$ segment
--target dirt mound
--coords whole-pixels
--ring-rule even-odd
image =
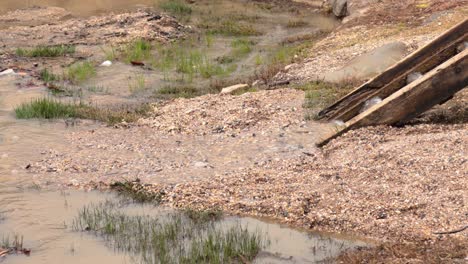
[[[304,92],[288,89],[283,90],[267,91],[256,93],[247,93],[240,96],[230,96],[208,95],[191,99],[178,99],[161,107],[156,106],[152,117],[140,120],[139,124],[149,126],[158,130],[177,133],[203,135],[207,134],[239,131],[253,129],[259,129],[274,126],[278,127],[289,126],[290,119],[300,120],[304,114],[300,106],[303,100],[301,96]]]
[[[130,13],[116,14],[87,18],[71,18],[64,21],[56,21],[54,24],[49,22],[31,27],[27,26],[13,26],[0,31],[0,42],[6,47],[23,47],[27,42],[27,46],[46,45],[71,44],[97,45],[101,44],[124,43],[135,39],[158,40],[164,42],[181,36],[186,28],[180,24],[172,17],[162,14],[146,11],[139,11]],[[53,8],[35,8],[15,12],[27,17],[34,15],[35,16],[50,18],[49,14],[54,15]],[[5,26],[9,23],[13,25],[18,24],[17,20],[11,18],[19,16],[13,12],[1,17],[0,18],[8,21]],[[24,22],[29,24],[29,20]]]

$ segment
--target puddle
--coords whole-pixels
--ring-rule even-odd
[[[61,263],[135,263],[135,257],[124,253],[112,250],[101,238],[92,234],[76,232],[72,230],[73,220],[83,206],[111,200],[116,201],[115,195],[107,193],[72,191],[53,192],[29,190],[20,192],[16,187],[3,185],[0,189],[0,212],[4,218],[0,225],[0,234],[11,234],[15,233],[24,236],[24,247],[32,249],[30,256],[14,255],[8,256],[4,262],[9,264],[22,263],[48,264]],[[251,232],[260,231],[270,243],[259,254],[253,263],[316,263],[335,256],[344,250],[359,246],[364,246],[365,243],[349,238],[332,236],[321,234],[307,233],[285,227],[277,224],[265,222],[251,218],[226,217],[218,223],[225,230],[239,224]],[[132,204],[118,208],[119,212],[125,212],[129,215],[163,215],[169,212],[149,205],[138,205]]]

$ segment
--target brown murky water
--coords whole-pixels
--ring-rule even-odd
[[[116,252],[106,247],[102,239],[89,234],[84,234],[71,231],[71,224],[79,209],[91,203],[95,204],[110,199],[117,199],[114,195],[107,193],[72,191],[53,192],[32,190],[26,191],[21,191],[14,187],[2,186],[0,190],[2,197],[0,204],[0,212],[6,219],[0,223],[0,235],[19,234],[24,236],[24,246],[33,250],[29,257],[18,255],[9,256],[5,259],[5,263],[12,264],[20,264],[103,263],[133,263],[131,256]],[[261,252],[255,263],[316,263],[337,255],[340,251],[367,244],[349,238],[307,233],[292,229],[273,223],[266,222],[251,218],[226,217],[220,224],[227,228],[239,223],[253,232],[257,230],[267,234],[270,244],[267,249]],[[130,214],[156,215],[161,212],[158,208],[148,205],[131,205],[120,209]]]

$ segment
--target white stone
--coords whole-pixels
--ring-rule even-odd
[[[104,67],[108,67],[112,65],[112,62],[108,60],[107,60],[103,62],[100,66]]]
[[[13,75],[15,74],[15,71],[12,69],[8,69],[6,70],[5,70],[1,72],[0,71],[0,76]]]
[[[219,94],[232,94],[237,91],[247,88],[250,85],[246,84],[239,84],[231,86],[222,89],[221,93]]]

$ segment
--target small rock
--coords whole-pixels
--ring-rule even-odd
[[[331,3],[333,13],[336,17],[341,18],[342,18],[348,15],[348,1],[346,0],[330,0],[330,5]]]
[[[252,84],[251,86],[254,87],[260,86],[260,85],[264,84],[264,82],[260,80],[255,80]]]
[[[1,73],[0,71],[0,76],[14,75],[15,73],[16,72],[12,69],[8,69],[3,71]]]
[[[219,93],[222,94],[233,94],[233,93],[246,88],[250,85],[246,84],[238,84],[236,85],[231,86],[221,89],[223,90]]]
[[[288,71],[293,65],[294,64],[290,64],[284,67],[285,72],[286,71]]]
[[[100,66],[104,67],[108,67],[112,65],[112,62],[109,60],[107,60],[103,62]]]
[[[74,186],[78,186],[79,184],[78,180],[74,179],[73,178],[70,182],[70,185]]]
[[[196,162],[192,165],[195,167],[200,168],[206,168],[210,167],[210,164],[205,162]]]

